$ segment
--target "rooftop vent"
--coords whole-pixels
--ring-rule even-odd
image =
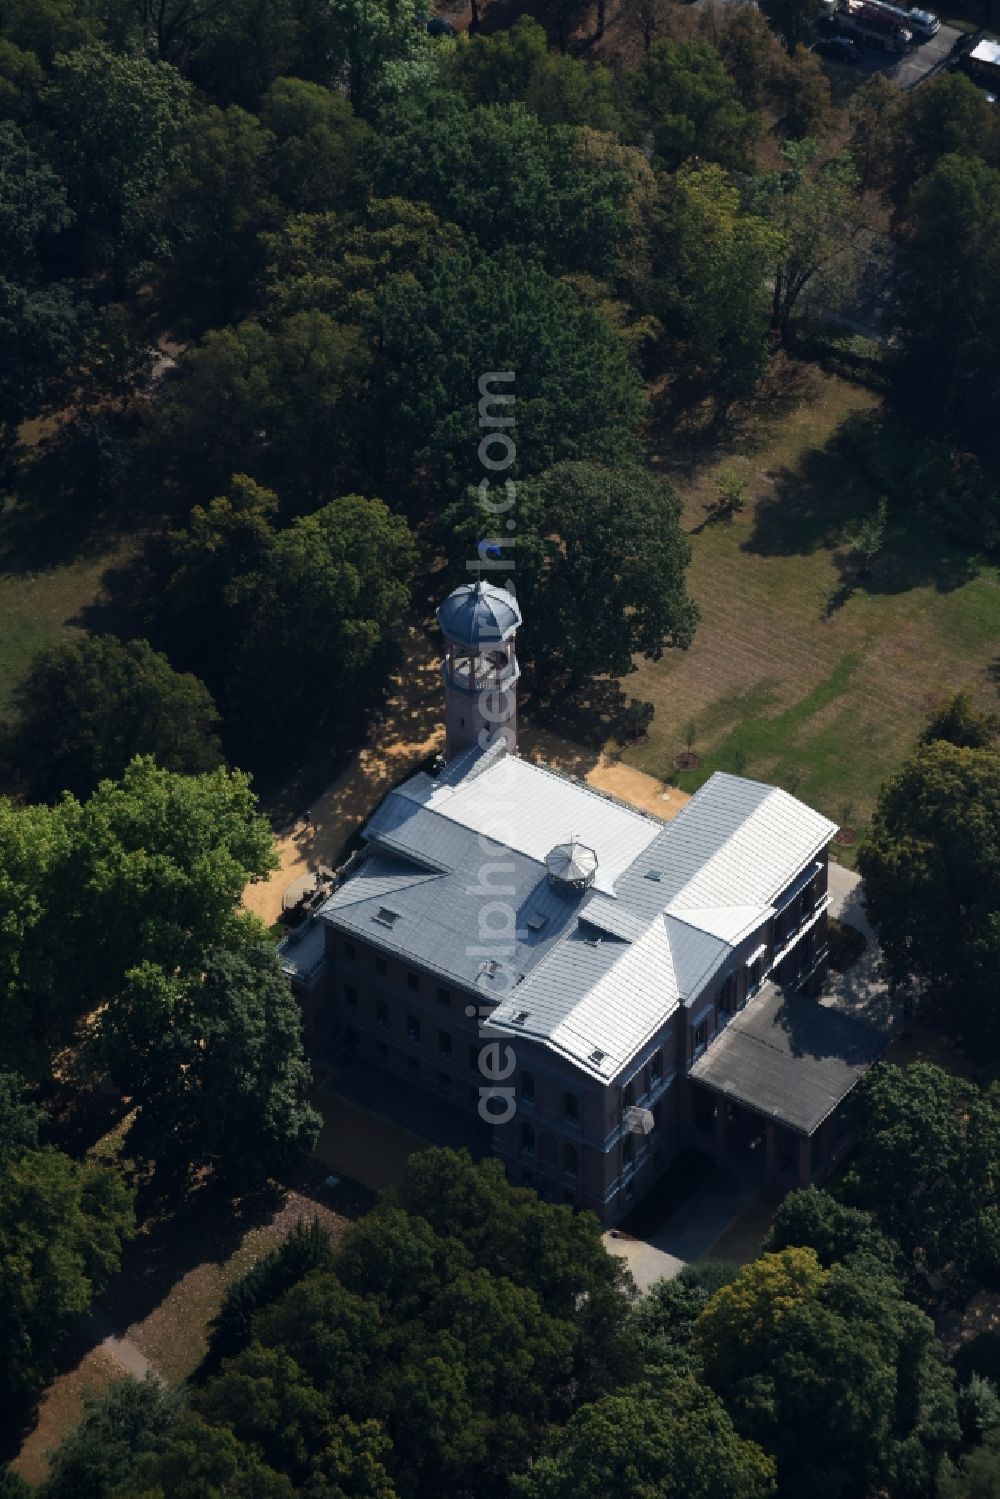
[[[661,882],[664,873],[659,869],[651,868],[645,872],[645,878],[656,882]]]
[[[593,1064],[598,1066],[605,1060],[606,1054],[602,1049],[595,1048],[590,1055],[588,1060]]]
[[[570,892],[581,892],[593,885],[598,866],[596,851],[573,837],[565,843],[557,845],[546,855],[545,862],[550,885],[554,888]]]
[[[534,932],[538,932],[542,930],[547,923],[549,917],[539,914],[534,914],[528,918],[526,924],[528,929]]]
[[[519,1024],[524,1024],[529,1017],[530,1012],[526,1011],[519,1011],[514,1017],[514,1023]]]
[[[377,911],[371,919],[391,929],[400,918],[400,914],[386,907],[379,907]]]

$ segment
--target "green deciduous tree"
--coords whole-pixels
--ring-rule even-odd
[[[896,372],[896,393],[905,418],[924,433],[928,428],[964,445],[969,451],[995,460],[1000,448],[992,417],[1000,397],[1000,172],[976,160],[952,155],[943,157],[915,190],[909,203],[906,231],[900,250],[893,313],[901,347]]]
[[[146,436],[151,461],[161,461],[189,495],[206,499],[223,491],[234,473],[247,473],[262,483],[280,481],[282,496],[296,508],[310,509],[348,487],[354,471],[353,448],[363,417],[363,380],[370,356],[357,328],[340,325],[325,313],[307,310],[280,320],[271,331],[254,320],[210,333],[180,361],[179,376],[152,416]]]
[[[29,145],[25,136],[12,122],[0,121],[0,343],[5,353],[0,365],[0,450],[10,441],[17,424],[38,407],[51,378],[66,369],[79,345],[79,319],[75,300],[67,286],[45,281],[42,258],[73,219],[62,183]]]
[[[119,782],[103,782],[83,806],[69,797],[55,807],[0,805],[0,1020],[6,1057],[23,1058],[34,1072],[44,1066],[33,1046],[69,1037],[75,1022],[122,991],[128,973],[140,963],[158,964],[167,975],[200,972],[204,953],[241,929],[236,907],[248,880],[267,873],[274,864],[269,826],[257,814],[247,776],[221,770],[194,777],[159,769],[148,759],[133,761]]]
[[[22,783],[32,800],[53,800],[64,791],[86,798],[102,779],[117,779],[136,755],[149,754],[168,770],[197,773],[219,765],[218,713],[206,688],[194,677],[173,672],[167,659],[141,640],[124,644],[110,636],[87,636],[50,648],[36,657],[15,698],[20,715],[6,748]]]
[[[379,352],[375,370],[387,487],[407,484],[452,493],[483,476],[477,449],[482,436],[475,397],[480,376],[493,371],[515,371],[515,462],[502,477],[536,473],[562,460],[584,457],[610,463],[635,452],[633,433],[642,407],[639,380],[626,354],[599,314],[582,306],[573,291],[521,257],[512,253],[474,263],[457,256],[433,268],[422,285],[401,276],[388,284],[379,304]],[[487,453],[492,462],[503,463],[511,450],[499,438]],[[492,389],[509,395],[509,385],[493,383]]]
[[[691,549],[679,526],[680,501],[671,485],[636,468],[604,468],[595,464],[565,463],[517,486],[517,587],[528,617],[533,620],[532,651],[555,677],[568,671],[574,683],[598,674],[627,675],[633,668],[634,655],[658,660],[666,646],[688,647],[693,637],[698,610],[685,591],[685,573]],[[477,492],[447,514],[445,524],[454,527],[455,560],[475,555],[476,539],[483,536],[484,517]],[[599,613],[591,605],[596,597],[603,600]]]
[[[738,1437],[721,1401],[693,1378],[676,1376],[658,1381],[655,1386],[632,1388],[580,1409],[565,1427],[554,1432],[528,1475],[514,1480],[513,1491],[521,1499],[575,1499],[582,1495],[626,1494],[660,1499],[765,1499],[774,1494],[774,1464],[759,1447]]]
[[[793,54],[798,45],[806,43],[811,37],[814,24],[822,11],[821,0],[762,0],[761,10],[783,41],[789,54]]]
[[[278,205],[270,178],[270,153],[276,142],[257,117],[234,105],[224,111],[213,106],[194,114],[173,150],[169,177],[156,202],[156,213],[164,239],[171,245],[173,262],[169,272],[178,306],[199,321],[230,322],[247,311],[252,289],[263,262],[257,235],[278,220]]]
[[[880,939],[886,975],[893,984],[904,984],[914,977],[926,985],[931,1001],[967,1036],[979,1055],[996,1055],[1000,1046],[1000,1006],[997,1001],[995,979],[1000,940],[1000,755],[989,749],[966,749],[939,741],[923,747],[881,790],[869,835],[859,851],[859,867],[864,877],[866,909]]]
[[[116,1169],[91,1163],[80,1164],[54,1149],[25,1151],[8,1163],[0,1181],[0,1262],[4,1267],[4,1291],[0,1325],[0,1385],[7,1400],[32,1394],[53,1370],[66,1336],[119,1265],[122,1244],[135,1231],[131,1195]]]
[[[737,400],[750,398],[763,372],[769,348],[771,300],[767,279],[784,246],[780,231],[759,215],[743,211],[739,191],[719,166],[680,171],[664,185],[652,249],[648,307],[656,314],[674,351],[671,362],[680,367],[684,380],[710,390],[720,416]]]
[[[130,1148],[165,1165],[209,1164],[233,1186],[260,1186],[270,1174],[286,1173],[316,1143],[320,1118],[304,1100],[311,1078],[302,1051],[300,1010],[270,939],[246,928],[230,937],[227,947],[207,952],[200,974],[178,979],[148,962],[129,972],[123,989],[101,1014],[96,1049],[117,1083],[141,1109],[130,1133]]]
[[[718,27],[716,47],[733,80],[739,101],[749,110],[759,110],[765,103],[781,62],[781,53],[765,18],[756,6],[740,5],[724,8]]]
[[[146,202],[162,181],[189,110],[189,88],[172,66],[116,54],[104,46],[82,47],[59,57],[53,69],[53,87],[46,100],[54,160],[63,175],[89,254],[98,264],[111,267],[117,290],[123,290],[126,276],[151,249],[151,219]]]
[[[757,211],[770,218],[780,233],[780,250],[773,269],[772,325],[784,338],[789,334],[804,291],[821,298],[824,311],[832,309],[852,290],[863,269],[861,233],[864,226],[857,193],[857,177],[852,163],[847,156],[819,162],[816,143],[808,139],[785,144],[783,153],[787,164],[782,171],[766,174],[759,180],[753,199]]]
[[[944,156],[955,155],[970,159],[980,159],[995,167],[1000,165],[1000,127],[987,99],[971,80],[960,72],[946,71],[928,80],[924,88],[904,94],[894,115],[893,144],[893,193],[898,203],[903,204],[915,184],[930,173]]]
[[[154,1449],[166,1435],[178,1412],[178,1398],[151,1374],[145,1380],[119,1379],[99,1394],[84,1393],[84,1418],[53,1453],[47,1478],[41,1489],[42,1499],[109,1499],[128,1478],[139,1455]]]
[[[832,111],[830,86],[818,56],[800,43],[784,61],[782,68],[775,74],[773,90],[782,111],[781,126],[784,134],[791,139],[818,136],[829,122]]]
[[[296,212],[313,213],[339,208],[355,197],[354,182],[362,149],[370,134],[369,127],[355,115],[344,96],[300,78],[278,78],[263,99],[262,121],[274,138],[272,165],[276,190],[284,206]]]
[[[17,1073],[0,1072],[0,1171],[4,1171],[10,1162],[37,1145],[40,1116],[39,1108],[24,1099],[24,1081]]]
[[[370,325],[376,313],[378,294],[392,276],[409,275],[421,280],[439,260],[467,249],[467,242],[457,226],[442,223],[428,206],[399,198],[370,200],[360,219],[331,212],[292,215],[277,231],[261,236],[266,255],[264,300],[267,313],[271,319],[312,308],[349,324]]]
[[[736,1270],[717,1262],[685,1266],[677,1276],[654,1283],[632,1309],[631,1324],[643,1361],[647,1366],[672,1368],[681,1372],[694,1371],[695,1359],[689,1347],[697,1318],[717,1291],[735,1278]]]
[[[545,31],[532,17],[520,16],[513,26],[490,35],[464,34],[442,65],[446,79],[473,105],[504,104],[521,101],[546,124],[588,125],[600,130],[615,130],[621,125],[610,71],[601,66],[589,65],[573,57],[549,53]]]
[[[994,1099],[975,1086],[922,1062],[905,1070],[882,1064],[865,1079],[857,1097],[862,1144],[848,1171],[840,1195],[875,1214],[887,1233],[900,1242],[907,1264],[926,1294],[957,1297],[1000,1264],[1000,1215],[995,1192],[996,1173],[1000,1165],[1000,1112]]]
[[[578,131],[566,125],[545,125],[519,102],[468,108],[456,94],[444,94],[426,102],[408,103],[389,115],[369,153],[369,169],[376,193],[382,197],[403,196],[427,203],[442,220],[457,224],[488,255],[510,248],[532,255],[554,273],[581,270],[600,275],[614,266],[627,229],[626,206],[631,186],[628,174],[613,162],[581,158]]]
[[[898,117],[906,98],[895,83],[880,72],[874,72],[852,94],[848,109],[850,126],[849,149],[859,177],[859,187],[862,191],[872,188],[885,189],[891,180],[894,164],[894,155]]]
[[[944,1454],[958,1433],[953,1376],[944,1364],[930,1319],[903,1298],[897,1281],[868,1257],[824,1270],[810,1248],[790,1248],[755,1260],[713,1298],[696,1322],[692,1346],[703,1360],[708,1381],[726,1401],[738,1433],[758,1443],[777,1460],[778,1493],[791,1497],[816,1492],[837,1499],[899,1485],[903,1492],[930,1492]]]
[[[813,1249],[824,1269],[858,1255],[871,1256],[892,1272],[900,1267],[899,1248],[876,1225],[872,1213],[841,1203],[827,1192],[811,1187],[788,1194],[779,1204],[762,1246],[764,1253],[774,1253],[797,1246]]]
[[[737,99],[733,82],[716,50],[703,41],[680,42],[664,39],[654,43],[639,69],[628,79],[628,93],[639,133],[651,132],[656,163],[672,171],[692,156],[730,167],[742,166],[757,128],[757,120]]]
[[[391,660],[391,634],[407,603],[416,554],[410,528],[380,500],[344,495],[282,530],[274,528],[275,496],[240,476],[227,495],[193,511],[187,529],[156,538],[134,587],[147,597],[146,627],[178,664],[197,666],[219,698],[233,760],[279,762],[296,748],[306,724],[315,732],[351,698],[356,706],[376,694]],[[279,718],[260,716],[261,692],[284,705]]]

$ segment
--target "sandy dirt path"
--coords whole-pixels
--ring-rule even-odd
[[[415,624],[407,630],[405,671],[395,678],[375,747],[361,749],[331,786],[292,822],[276,832],[275,842],[280,864],[269,880],[248,886],[243,903],[269,925],[281,916],[283,896],[309,882],[319,869],[334,869],[341,861],[346,844],[371,815],[386,793],[432,754],[441,750],[444,742],[439,647]],[[519,741],[523,757],[540,760],[585,779],[589,784],[658,817],[669,821],[689,798],[676,788],[663,786],[656,778],[580,747],[556,735],[525,725]]]

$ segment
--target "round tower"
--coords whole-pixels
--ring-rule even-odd
[[[441,666],[445,690],[446,760],[450,761],[466,747],[477,743],[483,749],[502,735],[510,752],[516,748],[517,736],[516,688],[519,672],[515,651],[515,635],[522,622],[515,596],[506,589],[480,580],[456,588],[436,610],[447,652]]]

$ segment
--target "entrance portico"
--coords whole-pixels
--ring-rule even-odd
[[[770,986],[729,1022],[725,1030],[691,1069],[688,1082],[692,1092],[689,1115],[692,1141],[710,1152],[718,1163],[758,1163],[765,1183],[784,1191],[822,1181],[853,1141],[849,1114],[844,1104],[849,1092],[887,1044],[882,1034],[809,998]]]

